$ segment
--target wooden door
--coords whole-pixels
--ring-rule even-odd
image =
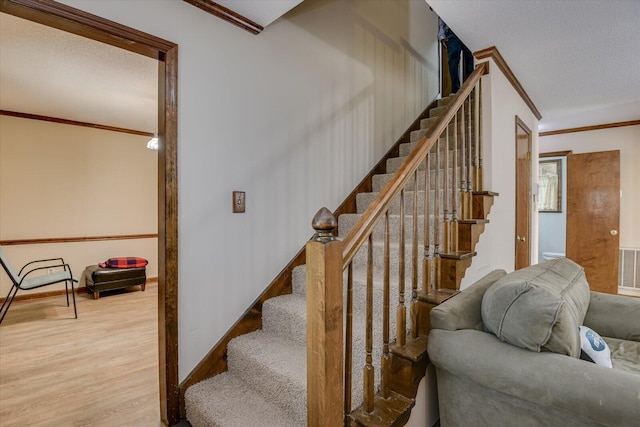
[[[516,221],[515,262],[515,270],[530,266],[530,241],[531,203],[531,131],[516,115],[516,124],[515,128],[516,136]]]
[[[566,256],[583,266],[590,286],[591,290],[616,294],[618,289],[619,243],[620,198],[620,151],[610,151],[567,155],[567,207]]]

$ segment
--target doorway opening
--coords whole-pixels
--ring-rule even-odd
[[[177,177],[177,45],[167,41],[50,0],[1,0],[0,12],[9,14],[153,58],[158,60],[158,136],[160,141],[158,156],[158,308],[160,411],[162,423],[172,425],[179,421],[178,362],[178,238],[177,200],[178,196]]]

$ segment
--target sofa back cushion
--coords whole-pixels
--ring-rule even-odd
[[[481,312],[481,305],[484,294],[489,287],[506,274],[505,270],[495,270],[458,294],[432,309],[430,313],[431,329],[442,329],[452,331],[466,329],[484,330]]]
[[[582,267],[566,257],[552,260],[510,273],[497,281],[485,293],[482,301],[481,314],[485,328],[502,340],[516,346],[538,352],[544,350],[576,357],[580,356],[580,341],[578,327],[582,325],[589,305],[590,297],[589,287]]]

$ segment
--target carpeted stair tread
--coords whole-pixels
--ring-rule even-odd
[[[362,214],[342,214],[339,220],[339,231],[338,235],[344,238],[362,216]],[[389,238],[391,243],[397,243],[399,240],[399,227],[401,216],[397,214],[389,214]],[[405,214],[405,225],[404,234],[405,240],[410,241],[413,235],[413,216],[410,212]],[[373,237],[374,241],[378,240],[383,242],[385,234],[385,226],[384,221],[379,221],[374,227]],[[418,238],[421,240],[424,233],[424,215],[418,214]],[[430,215],[431,220],[433,221],[433,215]]]
[[[267,397],[284,410],[297,423],[306,422],[306,347],[286,338],[271,334],[263,330],[259,330],[237,337],[230,341],[228,345],[228,362],[229,372],[241,377],[245,383],[263,396]]]
[[[380,192],[369,192],[367,193],[358,193],[356,199],[357,213],[360,214],[364,213],[368,206],[376,200]],[[407,190],[404,195],[405,215],[413,215],[413,210],[414,190]],[[399,215],[401,206],[400,199],[400,194],[394,198],[389,206],[389,213],[392,215]],[[419,190],[417,196],[418,215],[423,215],[424,213],[425,194],[424,190]],[[429,213],[433,214],[435,204],[433,200],[434,191],[431,191],[431,202],[429,206]],[[453,193],[449,192],[449,196]]]
[[[386,163],[386,173],[393,173],[399,169],[402,164],[409,156],[405,156],[403,157],[396,157],[388,159]],[[449,169],[450,171],[454,163],[453,162],[453,150],[451,150],[449,156]],[[436,159],[432,155],[431,160],[431,169],[435,171]],[[418,170],[421,171],[426,170],[426,162],[423,161],[418,167]],[[439,169],[443,169],[445,163],[444,160],[444,154],[441,154],[440,165]],[[458,155],[457,158],[458,162],[458,166],[460,166],[461,155]]]
[[[301,345],[306,345],[306,294],[293,293],[292,294],[271,298],[263,303],[263,330],[269,333],[291,339]]]
[[[392,173],[385,174],[377,174],[372,177],[372,192],[380,192],[384,187],[392,178],[394,174]],[[423,170],[418,170],[417,174],[418,188],[424,187],[425,175],[426,172]],[[412,191],[414,188],[414,181],[411,177],[406,184],[405,191]],[[430,185],[432,190],[434,189],[435,181],[435,171],[431,169],[430,181]],[[442,178],[439,178],[439,182],[442,182]]]
[[[193,427],[245,427],[252,426],[293,427],[292,419],[278,406],[266,399],[232,373],[226,372],[191,386],[185,393],[186,414],[188,419]],[[300,424],[301,427],[306,424]]]

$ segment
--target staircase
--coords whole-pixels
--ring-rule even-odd
[[[474,255],[475,246],[485,225],[494,194],[487,192],[456,193],[459,185],[454,178],[451,186],[438,187],[438,182],[472,162],[461,153],[464,143],[442,143],[434,146],[435,154],[423,162],[400,194],[394,197],[385,215],[387,219],[376,224],[369,239],[358,249],[348,269],[344,270],[343,300],[353,308],[343,310],[352,350],[347,352],[350,393],[346,392],[345,424],[374,425],[403,425],[409,417],[418,384],[426,368],[426,336],[429,327],[428,310],[458,291],[460,282]],[[236,337],[227,344],[228,371],[193,385],[185,393],[186,417],[193,426],[245,427],[249,426],[290,427],[307,425],[307,266],[301,265],[293,270],[292,293],[266,300],[262,307],[262,329]],[[411,152],[437,122],[454,98],[443,98],[411,135],[411,142],[399,145],[399,157],[387,159],[386,173],[373,176],[372,191],[357,194],[357,213],[339,215],[337,232],[341,238],[347,236]],[[385,399],[375,398],[376,409],[388,414],[382,419],[361,405],[371,399],[374,390],[382,389],[387,395]],[[367,369],[360,369],[369,365],[375,374],[369,390],[362,387]],[[468,212],[469,219],[457,218],[454,199]],[[425,240],[435,245],[435,253],[425,253],[426,244],[416,244]],[[388,316],[384,324],[379,321],[385,311],[400,314]],[[389,303],[389,295],[400,295],[399,300]],[[429,194],[419,185],[429,181]],[[446,220],[438,226],[437,220],[441,216]],[[470,125],[467,139],[474,136]],[[371,313],[367,313],[367,303],[371,303]],[[446,131],[453,134],[453,124]],[[372,343],[367,339],[368,327]],[[320,216],[314,222],[324,222]],[[383,370],[380,364],[389,364]],[[425,180],[428,169],[429,180]]]

